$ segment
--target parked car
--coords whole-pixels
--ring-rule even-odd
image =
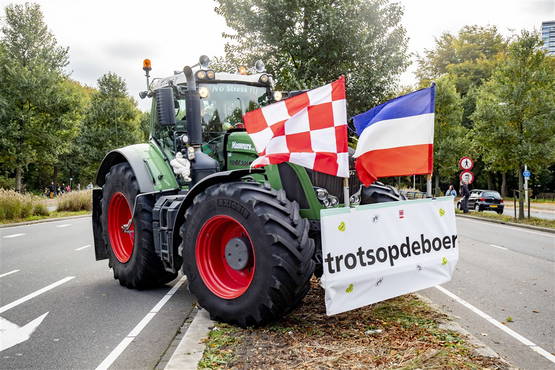
[[[480,211],[489,210],[497,212],[498,214],[502,214],[504,209],[504,203],[502,198],[499,192],[492,190],[487,190],[475,189],[470,192],[470,196],[468,202],[468,209],[473,209],[476,211]],[[462,210],[461,203],[462,199],[457,202],[457,208]]]

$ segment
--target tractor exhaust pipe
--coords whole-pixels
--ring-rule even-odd
[[[187,81],[186,111],[187,129],[187,133],[189,140],[189,144],[195,147],[202,145],[202,131],[200,109],[200,97],[197,91],[196,81],[191,67],[185,65],[183,71]]]

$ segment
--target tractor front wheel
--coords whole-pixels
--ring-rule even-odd
[[[113,270],[114,278],[119,280],[120,284],[129,288],[144,289],[159,286],[176,278],[176,274],[166,272],[160,259],[156,254],[154,248],[152,224],[152,215],[153,199],[147,196],[139,196],[139,186],[132,169],[128,163],[120,163],[113,166],[106,175],[103,189],[101,219],[104,240],[108,249],[109,265]],[[133,218],[134,201],[135,203],[135,214]]]
[[[298,204],[287,199],[283,191],[276,191],[267,186],[250,182],[234,182],[211,186],[195,198],[192,206],[187,210],[181,232],[182,240],[183,268],[189,282],[189,290],[197,298],[199,305],[207,309],[213,319],[243,326],[260,325],[276,319],[286,314],[302,301],[308,290],[314,264],[311,258],[314,252],[314,243],[308,236],[309,226],[307,221],[300,217]]]

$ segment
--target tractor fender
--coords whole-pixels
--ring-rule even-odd
[[[106,175],[109,171],[111,167],[119,163],[128,162],[133,170],[139,184],[140,193],[151,192],[155,190],[154,186],[155,180],[149,173],[144,162],[145,156],[142,154],[144,146],[147,151],[149,144],[138,144],[130,146],[116,149],[108,153],[103,160],[96,175],[96,184],[101,187],[104,185]]]
[[[108,153],[103,160],[98,170],[95,181],[98,186],[102,187],[105,183],[106,174],[110,171],[111,167],[119,163],[127,162],[131,167],[139,186],[139,193],[149,193],[166,190],[178,189],[178,185],[172,170],[162,154],[156,146],[150,143],[132,145],[114,150]],[[93,230],[95,245],[95,251],[97,260],[107,258],[106,251],[102,236],[102,228],[100,224],[102,189],[96,189],[93,192]]]

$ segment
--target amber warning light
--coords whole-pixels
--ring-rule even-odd
[[[144,59],[143,64],[143,70],[148,72],[149,71],[151,70],[151,63],[150,59]]]

